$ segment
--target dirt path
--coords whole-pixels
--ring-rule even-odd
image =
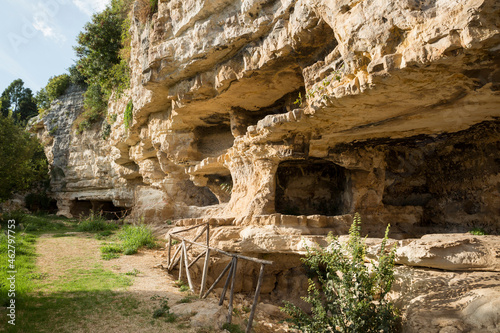
[[[103,241],[97,240],[92,234],[78,233],[69,233],[62,237],[54,237],[48,233],[38,239],[36,247],[39,256],[36,264],[38,271],[46,276],[45,281],[52,281],[41,288],[46,295],[56,291],[59,285],[78,271],[91,270],[97,268],[120,276],[132,278],[132,284],[125,288],[111,288],[119,294],[106,305],[89,314],[79,322],[65,325],[59,332],[104,332],[108,333],[145,332],[195,332],[200,333],[225,332],[216,328],[218,319],[220,323],[225,321],[227,308],[217,306],[217,302],[214,298],[205,300],[193,299],[192,303],[179,305],[179,301],[188,295],[177,288],[173,277],[168,275],[165,270],[154,267],[166,262],[162,250],[141,250],[135,255],[123,255],[118,258],[110,260],[101,260],[100,251]],[[287,326],[277,323],[281,318],[269,319],[270,312],[279,312],[276,307],[260,305],[254,323],[256,333],[279,332],[288,332]],[[183,317],[179,317],[174,323],[167,323],[164,318],[152,319],[152,315],[159,303],[151,301],[151,296],[168,297],[168,304],[175,309],[175,314],[188,314]],[[203,326],[191,327],[195,315],[204,311],[212,314],[207,318],[202,318]],[[233,316],[234,320],[242,325],[248,313],[240,318]],[[235,308],[242,309],[243,299],[239,299],[241,304],[235,304]],[[251,305],[251,299],[246,299],[245,303],[247,308]],[[218,311],[215,319],[213,312],[214,307]],[[242,298],[238,294],[235,299]]]
[[[189,327],[189,322],[177,321],[173,323],[166,323],[162,318],[152,320],[152,314],[159,303],[151,301],[151,296],[169,297],[169,305],[174,305],[186,295],[182,293],[174,285],[174,281],[162,269],[152,268],[163,260],[157,250],[144,250],[135,255],[123,256],[107,261],[100,258],[100,247],[103,242],[95,239],[93,235],[81,233],[71,233],[68,237],[55,237],[49,234],[42,235],[37,241],[36,250],[38,257],[36,262],[37,270],[45,276],[45,281],[51,281],[42,286],[43,293],[47,295],[53,291],[57,291],[58,285],[64,282],[65,277],[79,270],[87,270],[99,267],[107,271],[132,278],[132,285],[123,290],[117,289],[119,297],[110,303],[110,309],[101,308],[87,316],[84,327],[77,327],[70,325],[61,328],[61,332],[103,332],[103,328],[107,333],[125,332],[206,332],[199,329]],[[130,315],[118,313],[113,307],[129,297],[137,300]],[[134,276],[129,276],[124,273],[139,272]]]

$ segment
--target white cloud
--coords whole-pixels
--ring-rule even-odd
[[[72,0],[73,4],[78,7],[81,11],[90,16],[94,13],[103,11],[110,2],[110,0]]]
[[[47,16],[42,13],[35,14],[34,18],[33,27],[37,30],[41,32],[46,37],[52,39],[57,42],[66,42],[66,37],[61,33],[56,30],[55,26],[53,26]]]
[[[50,2],[38,2],[34,8],[33,22],[32,24],[34,28],[42,33],[44,37],[52,39],[57,42],[62,43],[66,41],[66,37],[60,32],[60,30],[55,23],[55,17],[59,14],[61,5],[56,1]]]

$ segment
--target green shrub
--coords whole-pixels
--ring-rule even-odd
[[[46,86],[39,91],[36,96],[36,100],[39,113],[43,113],[50,108],[51,103],[65,93],[70,84],[70,76],[67,74],[64,74],[56,76],[50,78]]]
[[[68,68],[68,70],[70,77],[70,84],[77,86],[81,88],[87,88],[86,79],[86,77],[79,72],[81,71],[78,70],[76,65],[72,65],[72,66]]]
[[[10,118],[0,117],[0,191],[0,202],[9,199],[14,192],[19,191],[26,190],[33,187],[37,183],[48,179],[48,163],[43,148],[37,139],[26,132],[19,126],[15,124],[14,120]]]
[[[394,332],[398,331],[398,314],[392,303],[386,299],[394,280],[393,274],[395,253],[395,246],[390,252],[386,254],[386,245],[389,225],[386,230],[386,234],[381,246],[379,264],[373,262],[370,270],[365,264],[365,247],[364,242],[360,236],[360,217],[357,213],[349,232],[349,239],[347,244],[342,244],[335,238],[330,235],[328,247],[323,248],[319,247],[309,251],[303,261],[317,278],[317,282],[311,279],[309,283],[308,296],[303,298],[311,307],[311,314],[306,313],[296,306],[290,303],[286,303],[282,310],[291,316],[290,320],[294,327],[305,332]]]
[[[119,239],[121,239],[123,243],[124,254],[129,255],[137,253],[138,249],[142,247],[154,248],[156,246],[156,242],[151,229],[148,226],[144,225],[131,226],[127,225],[122,228],[122,229],[118,234]]]
[[[118,229],[118,225],[111,223],[106,222],[106,219],[101,215],[91,211],[89,216],[83,219],[78,225],[77,230],[84,232],[92,232],[108,230],[114,230]]]
[[[475,235],[485,235],[487,234],[485,230],[481,228],[477,227],[469,231],[470,234]]]
[[[134,101],[130,100],[127,105],[125,110],[124,117],[124,124],[126,129],[128,129],[132,123],[133,119],[133,102]]]
[[[122,247],[116,244],[108,244],[106,245],[105,245],[100,248],[101,253],[121,253],[123,252]]]

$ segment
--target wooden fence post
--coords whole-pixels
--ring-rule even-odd
[[[253,320],[258,302],[259,298],[260,291],[262,284],[264,273],[264,269],[265,265],[261,264],[259,276],[255,293],[254,300],[251,310],[246,331],[246,333],[250,333],[251,331]]]

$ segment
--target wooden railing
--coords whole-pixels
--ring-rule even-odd
[[[210,246],[210,225],[206,223],[181,230],[173,232],[168,235],[168,246],[167,269],[170,273],[178,264],[179,268],[179,280],[181,280],[184,270],[190,289],[194,294],[195,290],[189,270],[198,260],[205,256],[203,271],[199,294],[199,298],[206,298],[214,289],[227,273],[227,277],[220,297],[219,306],[222,306],[230,283],[231,284],[229,298],[227,322],[231,323],[232,319],[234,292],[235,283],[238,260],[246,260],[260,264],[260,270],[252,306],[246,332],[250,333],[263,281],[265,265],[271,265],[273,262],[245,256],[234,253],[230,253]],[[210,263],[210,255],[215,252],[232,258],[231,260],[211,286],[205,291],[208,271]],[[198,233],[193,240],[189,240],[184,237],[177,235],[197,228],[203,228]],[[205,249],[189,263],[188,252],[193,246]],[[172,257],[172,240],[178,240],[180,243]],[[205,232],[206,238],[205,244],[196,242]]]

